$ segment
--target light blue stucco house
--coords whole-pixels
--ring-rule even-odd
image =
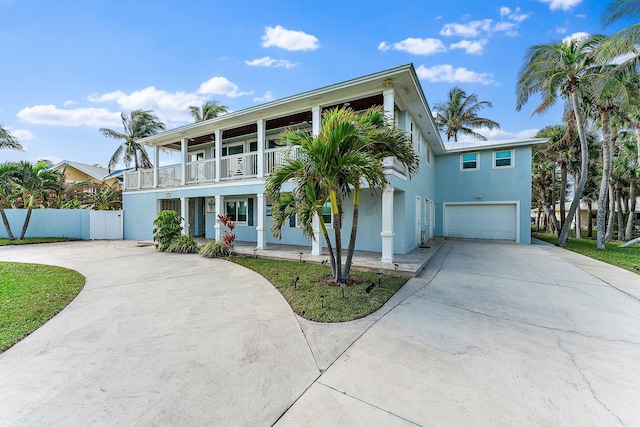
[[[283,243],[309,246],[312,254],[321,254],[323,242],[317,223],[315,240],[305,238],[293,219],[282,231],[282,240],[275,239],[271,233],[270,202],[264,192],[264,178],[287,157],[297,155],[294,149],[277,145],[276,141],[283,130],[293,127],[319,133],[322,111],[337,106],[348,106],[357,111],[380,105],[398,127],[408,133],[420,158],[420,171],[410,180],[404,169],[392,158],[385,159],[384,165],[389,175],[391,186],[384,191],[361,193],[358,237],[355,249],[380,252],[382,261],[392,262],[394,254],[406,254],[433,236],[503,239],[530,244],[531,164],[532,151],[542,140],[497,141],[445,144],[441,139],[413,65],[409,64],[227,114],[214,119],[177,128],[138,141],[154,151],[154,169],[125,172],[124,185],[124,235],[126,239],[148,240],[152,238],[153,221],[161,209],[177,210],[184,217],[185,232],[191,235],[219,239],[223,231],[216,221],[216,214],[227,213],[237,222],[236,233],[240,241],[254,242],[259,249],[266,249],[269,244]],[[158,167],[160,150],[172,150],[180,153],[181,163]],[[331,227],[330,206],[324,216],[316,219]],[[345,224],[350,224],[352,213],[346,203]]]

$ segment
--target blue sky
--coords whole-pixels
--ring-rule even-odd
[[[0,122],[19,138],[25,152],[0,151],[0,161],[70,160],[105,166],[118,143],[99,134],[101,126],[121,131],[120,112],[138,108],[151,109],[171,128],[192,122],[186,108],[214,98],[234,111],[411,62],[415,65],[430,107],[443,99],[454,84],[494,104],[482,114],[501,123],[502,131],[481,132],[490,139],[508,139],[532,136],[539,128],[560,122],[561,106],[541,116],[531,117],[536,98],[520,112],[515,111],[515,83],[526,49],[532,45],[552,42],[581,32],[611,34],[630,22],[620,22],[602,30],[600,19],[608,0],[465,0],[396,2],[371,0],[367,2],[325,0],[321,2],[282,1],[108,0],[0,0]]]

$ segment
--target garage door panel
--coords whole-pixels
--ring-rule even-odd
[[[444,214],[445,222],[445,226],[444,235],[448,237],[475,238],[510,240],[516,240],[516,227],[517,223],[516,219],[517,211],[515,204],[468,204],[466,205],[446,205]]]

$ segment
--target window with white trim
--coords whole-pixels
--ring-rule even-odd
[[[472,170],[479,170],[479,152],[473,153],[464,153],[460,155],[460,164],[461,170],[465,171]]]
[[[188,155],[188,162],[195,162],[200,161],[205,159],[205,152],[206,151],[202,150],[201,151],[189,152]]]
[[[510,168],[514,166],[514,153],[512,148],[507,150],[497,150],[493,152],[494,168]]]
[[[431,150],[430,146],[428,142],[424,142],[426,143],[426,161],[427,165],[431,166]]]
[[[246,224],[248,220],[248,204],[246,199],[242,200],[225,200],[225,213],[229,215],[230,219],[238,224]]]

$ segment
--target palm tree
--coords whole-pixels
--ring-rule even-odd
[[[120,132],[105,128],[101,128],[100,131],[106,137],[123,141],[109,160],[108,169],[110,173],[116,166],[122,157],[124,159],[124,163],[128,168],[133,160],[136,171],[140,168],[147,169],[152,168],[153,166],[145,149],[137,140],[148,136],[154,135],[165,129],[165,124],[154,114],[152,110],[145,110],[139,109],[131,112],[129,117],[123,112],[121,116],[124,132]]]
[[[56,170],[49,169],[49,165],[44,162],[40,162],[35,165],[26,161],[22,161],[16,164],[16,169],[13,175],[13,179],[22,195],[23,207],[28,208],[27,213],[19,239],[23,240],[28,227],[35,198],[39,198],[45,201],[48,192],[57,190],[62,187],[64,178],[62,173]]]
[[[282,135],[281,142],[299,147],[299,156],[276,169],[267,177],[265,186],[267,194],[274,202],[272,209],[272,231],[276,237],[280,236],[282,226],[287,218],[297,214],[304,235],[313,238],[313,217],[322,218],[322,208],[327,202],[331,202],[335,245],[334,249],[323,221],[319,221],[321,231],[325,238],[330,255],[330,261],[334,278],[339,283],[345,282],[349,275],[357,231],[359,196],[362,181],[366,182],[371,191],[381,190],[389,183],[382,164],[383,157],[395,156],[408,170],[411,177],[418,171],[419,161],[406,134],[391,125],[380,108],[371,109],[361,114],[350,109],[336,108],[323,113],[321,132],[315,137],[302,130],[288,130]],[[348,196],[353,198],[353,217],[351,233],[344,270],[342,268],[342,225],[343,203]],[[290,181],[294,184],[291,193],[281,193],[282,187]]]
[[[535,45],[528,49],[524,62],[519,72],[516,88],[516,108],[519,112],[533,94],[542,94],[542,101],[535,110],[533,114],[542,114],[554,105],[559,95],[570,101],[574,113],[581,149],[581,171],[571,206],[556,245],[562,247],[566,244],[572,222],[579,204],[581,195],[587,179],[589,158],[588,144],[586,139],[584,121],[580,105],[579,94],[582,78],[589,73],[594,62],[592,54],[593,50],[603,37],[598,35],[565,41],[559,41],[549,44]]]
[[[0,124],[0,149],[10,149],[23,151],[23,148],[16,138],[12,135]]]
[[[636,71],[640,69],[640,51],[637,47],[640,43],[640,23],[636,23],[626,27],[609,37],[598,49],[598,54],[608,62],[625,54],[630,56],[615,68],[615,72],[623,72]],[[602,20],[605,27],[622,18],[636,18],[640,13],[640,0],[614,0],[609,3],[606,9]]]
[[[457,142],[457,136],[459,132],[480,140],[486,140],[486,138],[472,129],[473,128],[484,127],[488,129],[500,129],[499,123],[487,118],[478,117],[478,112],[482,109],[486,107],[492,108],[492,103],[488,101],[478,101],[478,96],[474,93],[467,95],[465,91],[458,87],[454,87],[449,91],[447,101],[435,104],[434,109],[437,113],[435,116],[435,121],[440,131],[445,133],[448,142],[452,138]]]
[[[188,106],[189,110],[195,122],[199,122],[211,119],[217,117],[222,114],[227,113],[228,107],[219,103],[219,102],[214,100],[210,100],[205,102],[201,107],[197,106]]]
[[[6,196],[14,192],[15,186],[14,180],[16,169],[16,165],[12,163],[4,163],[0,165],[0,214],[9,239],[12,240],[16,240],[12,232],[8,219],[4,210],[4,201]]]

